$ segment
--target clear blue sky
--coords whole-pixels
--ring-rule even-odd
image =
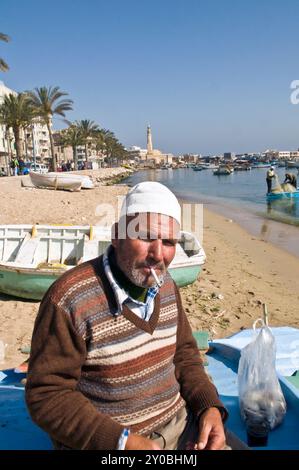
[[[133,145],[146,146],[146,124],[152,125],[154,147],[177,154],[181,152],[199,152],[206,154],[228,151],[242,152],[276,148],[283,150],[299,148],[299,106],[290,103],[290,83],[299,77],[299,0],[58,0],[1,0],[0,32],[11,35],[11,43],[0,43],[0,55],[10,64],[10,71],[0,76],[7,86],[19,91],[46,85],[57,85],[68,93],[74,101],[74,111],[68,114],[68,119],[90,119],[113,131],[126,146]],[[57,120],[56,127],[64,126]]]

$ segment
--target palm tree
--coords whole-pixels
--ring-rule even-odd
[[[80,127],[76,125],[76,123],[71,125],[68,129],[63,132],[61,136],[61,142],[63,146],[71,146],[73,151],[74,169],[78,171],[78,167],[77,148],[78,146],[83,145],[84,141],[84,138],[81,131]]]
[[[64,96],[68,96],[68,93],[60,91],[59,87],[44,87],[36,88],[32,91],[28,92],[28,100],[34,109],[37,116],[39,116],[46,125],[48,130],[50,141],[51,149],[52,165],[53,171],[56,171],[57,167],[55,156],[54,143],[53,137],[51,129],[52,123],[52,117],[55,115],[59,115],[65,117],[65,112],[73,109],[72,107],[73,101],[69,99],[60,99]]]
[[[19,159],[23,157],[23,149],[21,133],[22,129],[26,128],[32,121],[34,115],[32,106],[28,102],[27,94],[23,93],[16,95],[12,94],[5,95],[3,102],[0,107],[0,123],[6,126],[7,129],[12,128],[14,134],[16,151],[17,157]]]
[[[9,68],[8,64],[1,58],[0,59],[0,70],[4,72],[5,72],[10,69]],[[9,42],[10,41],[10,37],[7,35],[3,33],[0,33],[0,40],[5,42]]]
[[[85,147],[85,155],[86,163],[88,160],[88,142],[91,138],[95,138],[96,135],[98,130],[99,130],[99,126],[93,121],[89,120],[83,120],[79,121],[75,121],[75,125],[80,129],[83,139]]]
[[[112,157],[118,158],[122,158],[125,154],[126,153],[124,148],[122,144],[117,139],[112,131],[104,129],[101,129],[101,136],[99,139],[98,148],[99,148],[105,152],[106,156],[107,159],[110,164],[112,163]]]

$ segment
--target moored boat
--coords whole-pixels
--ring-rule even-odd
[[[275,164],[270,163],[258,162],[253,162],[252,167],[252,169],[260,169],[269,168],[273,166],[274,168]]]
[[[219,167],[215,170],[213,172],[214,175],[230,175],[234,170],[233,168],[227,165],[219,165]]]
[[[111,242],[111,227],[91,226],[19,225],[1,225],[0,230],[0,291],[6,294],[24,298],[40,300],[46,291],[57,278],[66,271],[83,262],[101,255]],[[169,267],[169,272],[180,287],[194,282],[197,278],[205,261],[205,253],[198,240],[193,234],[181,231],[181,241],[177,244],[175,257]]]
[[[281,191],[283,192],[271,192],[267,194],[267,199],[269,200],[286,199],[299,198],[299,190],[292,192]]]

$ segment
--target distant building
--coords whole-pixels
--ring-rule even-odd
[[[299,158],[299,151],[279,151],[278,154],[278,158],[281,159],[295,159]]]
[[[201,156],[200,154],[184,154],[182,158],[184,162],[189,163],[197,163]]]
[[[21,140],[23,155],[26,160],[33,160],[34,154],[38,161],[47,161],[50,156],[50,141],[48,131],[46,125],[42,124],[38,118],[37,118],[33,124],[21,133]],[[16,155],[14,135],[11,128],[8,133],[4,125],[0,125],[0,167],[6,167],[6,160]],[[4,83],[0,81],[0,104],[2,104],[5,96],[11,94],[17,96],[17,92],[7,87]]]
[[[230,152],[225,152],[223,155],[223,159],[226,160],[234,160],[236,158],[234,153]]]
[[[53,132],[54,148],[56,161],[59,166],[69,161],[73,161],[73,150],[71,146],[67,146],[63,144],[62,136],[66,129]],[[87,161],[91,164],[93,169],[96,169],[102,166],[104,161],[105,155],[100,151],[96,149],[96,143],[92,141],[92,138],[90,138],[90,142],[88,142],[88,154]],[[85,162],[86,160],[85,149],[85,145],[77,146],[77,157],[78,163]]]
[[[137,146],[132,146],[126,149],[127,153],[129,159],[137,160],[146,160],[147,150],[148,149],[143,149]]]

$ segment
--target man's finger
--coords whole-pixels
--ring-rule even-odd
[[[202,450],[205,449],[208,441],[210,429],[210,427],[206,425],[204,425],[201,430],[199,436],[197,444],[197,448],[198,450]]]

